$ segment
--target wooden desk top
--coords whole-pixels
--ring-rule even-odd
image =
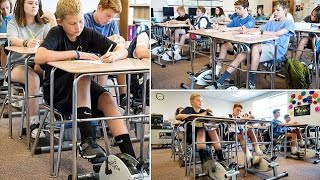
[[[298,32],[305,32],[312,33],[310,32],[316,33],[320,33],[320,29],[310,29],[296,28],[295,31]]]
[[[0,39],[7,39],[7,33],[0,33]]]
[[[307,124],[291,124],[289,125],[283,125],[281,126],[290,127],[305,127],[309,125]]]
[[[219,39],[236,42],[242,43],[253,44],[259,43],[272,40],[278,39],[279,37],[271,35],[251,34],[239,34],[241,33],[237,31],[233,31],[221,32],[217,30],[211,29],[204,29],[206,30],[201,29],[199,30],[191,30],[188,32],[193,33],[199,35],[207,36]]]
[[[192,121],[197,118],[199,118],[200,121],[201,119],[202,118],[207,120],[212,119],[214,119],[221,122],[231,122],[231,123],[235,122],[239,124],[244,124],[248,121],[250,121],[250,123],[271,123],[272,121],[261,120],[257,119],[245,119],[233,118],[221,117],[217,117],[205,115],[195,114],[190,114],[185,118],[181,121]]]
[[[155,25],[162,27],[174,28],[189,27],[191,27],[187,24],[180,24],[166,23],[156,23]]]
[[[120,72],[140,70],[144,71],[146,70],[150,70],[150,61],[141,60],[137,59],[127,58],[127,59],[115,61],[114,63],[103,63],[99,61],[87,60],[83,60],[63,61],[49,62],[48,65],[50,65],[59,69],[61,69],[67,72],[75,74],[89,73],[110,72]]]
[[[7,50],[22,54],[35,54],[37,52],[37,48],[30,48],[24,47],[12,46],[8,46],[10,47],[5,47],[6,50],[7,48]]]

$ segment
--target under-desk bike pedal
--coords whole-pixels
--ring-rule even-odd
[[[209,177],[213,179],[222,180],[226,180],[231,178],[231,180],[236,180],[236,177],[238,173],[239,175],[239,171],[236,170],[237,164],[234,162],[230,163],[229,165],[225,166],[220,163],[216,161],[217,162],[214,162],[212,166],[211,171],[209,171]]]
[[[278,169],[276,168],[280,165],[274,160],[278,157],[276,156],[274,156],[270,158],[265,156],[259,156],[260,159],[258,163],[254,165],[249,169],[247,170],[254,172],[266,172],[272,170],[273,170],[273,177],[268,178],[265,180],[272,180],[277,179],[288,176],[288,172],[285,171],[280,174],[278,173]]]
[[[123,180],[121,179],[130,180],[141,180],[150,179],[149,172],[149,163],[139,163],[136,159],[131,156],[127,154],[119,154],[115,155],[110,155],[103,158],[88,159],[93,165],[94,172],[87,173],[85,174],[77,175],[76,179],[79,180],[118,180],[116,179]],[[72,179],[72,175],[68,175],[68,180]]]

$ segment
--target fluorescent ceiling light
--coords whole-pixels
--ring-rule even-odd
[[[239,91],[231,96],[235,97],[240,97],[248,94],[249,92],[249,90],[242,90],[240,91]]]

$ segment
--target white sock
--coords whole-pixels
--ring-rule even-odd
[[[215,72],[217,77],[218,76],[220,75],[220,71],[222,68],[222,66],[220,65],[216,65],[216,72]]]
[[[304,146],[305,144],[305,143],[301,138],[300,142],[300,146]]]
[[[263,153],[260,148],[258,144],[254,144],[254,148],[257,155],[263,155]]]
[[[37,115],[33,116],[30,116],[30,125],[34,124],[38,124],[40,120],[39,121],[39,116]]]
[[[291,153],[296,153],[297,151],[297,147],[291,147]]]
[[[248,147],[246,149],[246,155],[247,161],[249,161],[250,163],[250,161],[253,157]],[[245,150],[245,146],[241,146],[243,151],[245,151],[244,148]]]

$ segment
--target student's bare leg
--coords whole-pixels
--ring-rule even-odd
[[[259,155],[263,155],[263,153],[260,148],[259,146],[260,145],[256,143],[258,142],[255,134],[253,130],[249,129],[251,130],[248,130],[248,136],[255,149],[256,154]]]
[[[233,47],[231,43],[229,42],[227,42],[222,44],[221,43],[220,48],[219,59],[226,59],[227,55],[227,51],[233,51]]]
[[[180,43],[179,42],[180,35],[182,35],[186,34],[186,33],[185,29],[176,29],[174,33],[174,39],[176,44]]]
[[[297,139],[301,140],[300,141],[300,145],[302,148],[305,144],[305,143],[301,134],[300,130],[299,129],[295,129],[291,131],[291,133],[295,133],[297,135]]]
[[[260,62],[260,54],[262,51],[262,46],[260,44],[256,44],[252,46],[251,51],[252,54],[251,59],[251,70],[257,70]]]
[[[291,138],[291,153],[296,153],[297,151],[297,135],[294,133],[288,133],[287,136],[290,140]]]
[[[190,35],[189,33],[187,34],[185,34],[181,36],[178,48],[179,51],[181,51],[182,47],[184,44],[186,39],[189,39]]]
[[[212,145],[214,148],[216,152],[217,156],[220,161],[224,161],[225,160],[222,150],[221,145],[219,141],[220,141],[219,136],[217,130],[218,129],[212,129],[214,130],[209,130],[208,133],[211,140],[212,141],[217,143],[212,143]]]
[[[300,59],[302,54],[302,50],[304,50],[305,46],[308,42],[309,41],[309,37],[303,37],[300,41],[298,45],[297,50],[295,56],[296,59]]]
[[[244,151],[248,162],[249,161],[252,159],[252,156],[253,158],[252,154],[249,149],[247,145],[246,147],[245,139],[245,135],[244,131],[241,131],[241,132],[237,134],[237,138],[243,151],[243,153]]]
[[[116,142],[117,142],[122,153],[126,153],[130,155],[135,158],[136,157],[132,145],[126,124],[124,120],[125,119],[117,119],[113,120],[107,120],[107,124]],[[114,100],[111,94],[107,92],[105,92],[99,96],[97,107],[100,111],[102,111],[105,117],[117,117],[121,116],[117,103]]]
[[[6,65],[7,61],[7,56],[4,51],[4,46],[3,43],[0,47],[0,51],[1,55],[0,57],[1,61],[1,66],[3,69]]]
[[[39,95],[40,84],[40,80],[38,74],[34,72],[34,71],[32,68],[28,67],[28,92],[30,96],[35,95]],[[25,83],[24,66],[25,65],[19,65],[12,69],[11,74],[12,81],[15,82],[24,84]],[[39,102],[37,98],[30,98],[28,102],[28,105],[30,117],[33,116],[38,116],[39,114]]]
[[[127,91],[126,84],[127,86],[126,79],[126,75],[124,74],[120,74],[116,76],[116,78],[119,86],[120,85],[125,85],[121,87],[119,87],[120,102],[121,104],[121,100],[123,100],[126,96]]]
[[[98,84],[103,87],[107,86],[107,82],[108,76],[106,75],[100,75],[102,76],[98,76]]]

